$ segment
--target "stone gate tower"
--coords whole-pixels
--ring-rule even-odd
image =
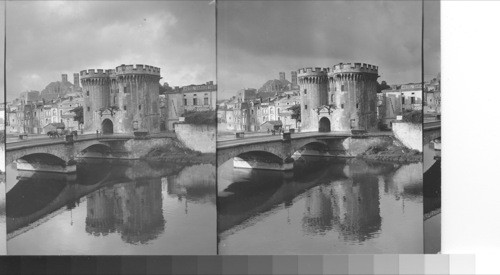
[[[338,113],[337,121],[332,126],[332,130],[346,131],[353,129],[373,130],[377,125],[376,103],[377,101],[377,89],[378,67],[363,63],[341,63],[328,68],[329,94],[329,104],[334,106]]]
[[[327,72],[322,68],[315,67],[317,68],[306,68],[298,70],[298,80],[300,87],[301,111],[301,119],[302,131],[311,131],[318,130],[313,126],[317,123],[312,122],[316,117],[314,109],[324,105],[328,104],[328,91]]]
[[[81,71],[80,76],[85,100],[84,113],[84,131],[88,133],[94,133],[98,130],[103,133],[131,133],[135,131],[146,131],[153,133],[160,131],[159,89],[160,69],[156,67],[145,65],[121,65],[112,70],[96,70]]]
[[[80,72],[81,82],[83,90],[84,102],[84,132],[95,132],[97,130],[101,130],[101,124],[100,117],[96,115],[103,108],[109,106],[109,101],[110,79],[108,74],[101,69],[96,70],[92,69],[90,70]]]

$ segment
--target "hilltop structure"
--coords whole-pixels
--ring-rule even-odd
[[[114,69],[106,70],[98,69],[84,70],[80,72],[80,76],[84,98],[84,132],[89,133],[95,133],[97,130],[104,134],[115,133],[130,133],[141,130],[155,133],[160,131],[159,88],[160,72],[160,68],[146,65],[120,65]]]

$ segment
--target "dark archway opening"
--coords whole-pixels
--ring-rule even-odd
[[[113,124],[111,120],[109,119],[104,119],[102,123],[102,129],[101,129],[103,134],[113,134]]]
[[[322,117],[319,122],[319,132],[329,132],[331,131],[330,120],[328,118],[324,117]]]

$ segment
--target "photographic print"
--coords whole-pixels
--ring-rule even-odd
[[[4,76],[4,39],[5,17],[4,19],[5,12],[4,8],[6,3],[3,0],[0,4],[0,73],[0,255],[6,255],[6,235],[5,204],[5,117]]]
[[[209,1],[27,1],[23,2],[7,2],[6,37],[7,41],[6,138],[6,220],[8,255],[111,255],[120,254],[129,255],[216,254],[216,200],[215,131],[216,127],[215,38],[215,5]]]
[[[424,59],[424,105],[423,109],[424,115],[423,150],[424,159],[423,163],[424,169],[424,217],[425,253],[435,254],[441,252],[441,68],[441,48],[440,41],[441,37],[440,24],[440,1],[424,1],[424,37],[423,41]]]
[[[423,253],[424,236],[423,229],[422,90],[422,1],[217,1],[217,73],[219,86],[217,108],[217,158],[218,246],[220,254],[322,254]]]

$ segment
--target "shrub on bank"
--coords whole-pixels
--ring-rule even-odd
[[[403,114],[403,121],[405,122],[417,124],[422,124],[423,120],[423,118],[422,111],[416,110],[414,111],[410,111]]]
[[[185,119],[185,123],[197,125],[211,125],[215,126],[216,124],[216,112],[212,110],[208,110],[210,111],[200,111],[186,112],[184,115]]]

